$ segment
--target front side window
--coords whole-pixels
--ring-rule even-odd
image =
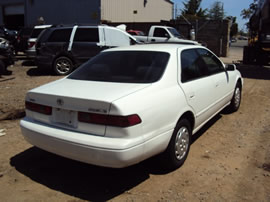
[[[99,81],[110,82],[131,83],[151,83],[156,81],[160,79],[167,65],[169,58],[169,53],[164,52],[144,51],[114,51],[112,52],[106,52],[102,53],[85,63],[78,69],[67,78],[72,79],[80,80]]]
[[[213,74],[219,73],[224,71],[224,68],[222,64],[217,58],[217,57],[212,54],[212,53],[205,49],[199,49],[197,50],[202,59],[206,65],[209,73],[210,75]]]
[[[183,83],[186,82],[204,77],[208,75],[207,69],[204,63],[197,52],[196,53],[196,49],[189,49],[191,50],[186,50],[182,51],[181,56],[181,80]]]
[[[93,42],[98,43],[99,41],[99,37],[98,28],[78,28],[76,31],[76,33],[74,39],[75,42]]]
[[[58,29],[53,31],[48,40],[50,42],[69,42],[72,29],[70,28],[66,28],[68,29]]]

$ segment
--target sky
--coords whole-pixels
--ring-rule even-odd
[[[247,21],[248,20],[243,20],[241,16],[240,15],[242,10],[245,9],[249,8],[249,5],[254,1],[252,0],[202,0],[201,4],[201,8],[206,9],[206,8],[210,9],[214,2],[218,1],[223,3],[224,7],[225,15],[228,16],[233,16],[237,17],[238,28],[239,30],[244,29],[245,29],[245,24]],[[183,9],[183,3],[181,2],[185,2],[189,0],[173,0],[174,2],[177,6],[178,14],[182,13],[181,12],[180,9]]]

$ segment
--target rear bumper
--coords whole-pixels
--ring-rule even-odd
[[[140,144],[134,145],[133,140],[120,138],[110,138],[90,135],[62,129],[54,128],[38,123],[37,123],[30,119],[24,118],[20,123],[22,133],[25,138],[29,143],[47,151],[75,160],[95,165],[109,167],[117,168],[126,167],[144,160],[144,150],[145,144]],[[135,140],[137,142],[139,141]]]
[[[36,51],[34,50],[26,50],[26,54],[28,58],[35,58],[36,56]]]

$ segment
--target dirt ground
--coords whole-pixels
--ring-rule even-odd
[[[193,137],[193,143],[187,160],[181,168],[171,172],[166,172],[159,168],[159,164],[152,159],[124,169],[115,169],[103,168],[81,163],[51,154],[34,147],[27,143],[22,137],[19,125],[19,119],[24,113],[24,100],[25,94],[28,90],[59,78],[45,73],[41,73],[33,66],[25,66],[19,61],[13,66],[8,68],[10,75],[5,75],[0,78],[0,201],[66,201],[70,202],[83,201],[236,201],[270,201],[270,68],[251,66],[237,66],[244,78],[243,96],[241,106],[238,112],[231,114],[222,113],[218,115],[206,126]]]

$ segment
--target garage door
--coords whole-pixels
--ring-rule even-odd
[[[24,6],[23,4],[21,5],[15,5],[5,6],[4,9],[4,14],[7,15],[20,15],[24,14]]]

